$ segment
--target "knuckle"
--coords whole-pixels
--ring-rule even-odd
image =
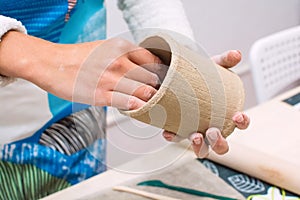
[[[140,47],[139,48],[138,50],[140,54],[141,55],[145,57],[152,57],[154,61],[155,56],[151,53],[151,52],[144,48]]]
[[[123,56],[127,56],[131,53],[135,53],[138,50],[142,48],[140,47],[139,47],[128,41],[124,39],[120,38],[115,38],[113,44],[116,49],[118,49],[120,56],[125,55]]]
[[[146,49],[142,47],[135,46],[129,53],[129,54],[134,55],[136,55],[133,57],[138,57],[142,60],[140,61],[142,65],[147,65],[156,64],[155,60],[156,56]]]
[[[129,41],[121,38],[111,38],[113,39],[109,39],[109,45],[113,50],[114,48],[114,55],[118,55],[118,57],[127,56],[128,56],[128,54],[136,49],[140,48],[138,47]]]
[[[117,59],[114,61],[113,62],[111,65],[110,69],[114,71],[117,70],[119,70],[122,66],[123,64],[122,59],[118,58],[120,59]]]
[[[101,89],[97,89],[94,99],[94,105],[99,106],[110,106],[111,104],[111,97],[103,92]]]
[[[116,48],[125,49],[129,48],[129,47],[133,45],[128,41],[122,38],[112,38],[111,41],[113,43]]]
[[[126,67],[125,60],[121,57],[113,61],[107,70],[110,72],[117,73],[126,71],[125,69]]]

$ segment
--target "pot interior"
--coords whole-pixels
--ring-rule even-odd
[[[163,82],[166,75],[168,71],[170,64],[171,64],[172,56],[171,48],[167,41],[161,37],[157,36],[153,36],[148,38],[140,44],[140,46],[145,48],[158,57],[162,62],[160,65],[159,71],[155,72],[159,77],[161,83]]]

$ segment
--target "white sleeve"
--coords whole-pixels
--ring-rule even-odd
[[[23,33],[27,33],[26,29],[25,28],[20,21],[18,21],[15,19],[1,15],[0,16],[0,42],[2,37],[6,32],[7,32],[11,30],[15,30]]]
[[[18,21],[15,19],[1,15],[0,16],[0,43],[4,34],[11,30],[15,30],[26,34],[27,33],[26,29],[22,24],[20,21]],[[11,77],[7,77],[0,74],[0,86],[4,86],[8,84],[14,80],[15,79]]]
[[[169,31],[178,33],[184,36],[189,40],[194,41],[194,36],[190,25],[185,13],[181,0],[122,0],[118,0],[118,5],[119,9],[123,12],[123,16],[128,25],[128,26],[132,33],[135,40],[139,42],[145,37],[147,33],[138,30],[152,28],[164,30],[169,30]]]

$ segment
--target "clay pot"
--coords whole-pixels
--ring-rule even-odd
[[[120,111],[124,114],[141,121],[177,134],[186,138],[192,133],[197,132],[205,133],[208,128],[213,127],[219,128],[223,136],[226,137],[232,133],[235,127],[232,118],[235,112],[243,110],[244,98],[244,92],[243,85],[239,77],[235,73],[216,64],[211,60],[207,54],[200,51],[193,51],[180,44],[180,41],[176,41],[171,37],[165,34],[159,34],[154,36],[150,36],[140,43],[140,46],[149,50],[160,58],[169,68],[165,77],[157,93],[142,107],[136,110],[126,111]]]

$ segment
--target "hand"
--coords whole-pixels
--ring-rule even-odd
[[[208,144],[206,143],[202,133],[194,133],[190,135],[189,139],[192,143],[192,147],[197,157],[203,158],[207,156],[209,151],[209,144],[212,150],[219,154],[225,154],[229,149],[228,143],[224,137],[221,134],[220,130],[216,128],[209,128],[205,133],[207,140]],[[241,52],[232,50],[224,53],[220,55],[213,56],[212,59],[214,61],[218,64],[226,68],[232,67],[239,63],[241,59]],[[237,112],[232,118],[237,128],[241,129],[245,129],[249,126],[250,120],[248,116],[243,113]],[[175,134],[170,132],[164,131],[163,136],[167,141],[178,142],[185,139]]]
[[[90,52],[88,57],[82,65],[81,65],[75,80],[72,84],[75,84],[75,89],[72,95],[73,101],[86,103],[99,106],[112,106],[120,109],[129,110],[136,109],[144,105],[156,92],[160,84],[160,78],[158,74],[161,74],[163,65],[160,65],[160,60],[146,49],[136,46],[126,40],[120,39],[111,39],[105,41],[98,45]],[[63,74],[68,76],[68,73]]]
[[[7,76],[22,78],[32,82],[41,88],[61,98],[82,103],[100,106],[113,106],[122,109],[130,110],[140,107],[154,95],[160,83],[159,76],[164,73],[163,65],[159,65],[160,60],[146,49],[137,46],[125,40],[116,38],[108,40],[77,44],[56,44],[34,37],[14,31],[9,31],[2,39],[0,46],[0,73]]]

